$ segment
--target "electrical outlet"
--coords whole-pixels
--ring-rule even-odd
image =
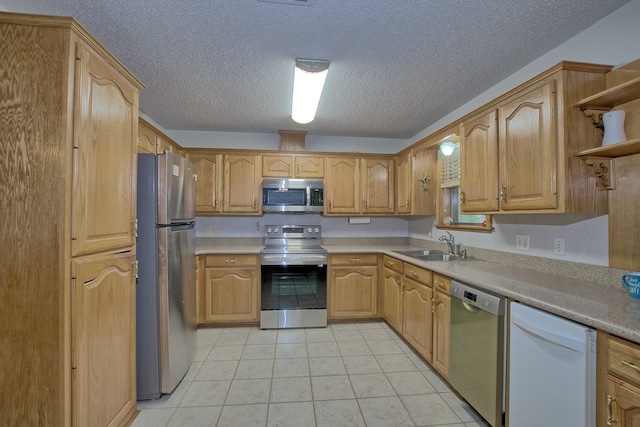
[[[210,225],[206,225],[205,228],[205,234],[208,235],[212,235],[213,233],[213,227]]]
[[[565,255],[565,239],[563,238],[554,238],[554,254],[559,255]]]
[[[529,249],[529,236],[521,235],[517,235],[516,238],[516,249],[518,249],[528,251]]]

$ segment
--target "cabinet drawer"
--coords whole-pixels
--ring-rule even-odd
[[[205,262],[205,267],[226,267],[249,266],[259,266],[259,262],[258,255],[246,254],[224,254],[220,255],[206,255]]]
[[[614,337],[609,337],[608,342],[608,370],[618,376],[640,384],[640,346]]]
[[[388,268],[397,272],[402,273],[403,269],[403,265],[402,261],[400,261],[394,258],[384,255],[383,258],[383,267]]]
[[[377,254],[335,254],[330,256],[330,261],[331,265],[377,265]]]
[[[433,284],[434,290],[437,290],[446,294],[450,294],[451,278],[441,275],[437,273],[433,273]]]
[[[432,272],[408,263],[404,263],[404,273],[405,277],[409,278],[423,284],[428,286],[432,286]]]

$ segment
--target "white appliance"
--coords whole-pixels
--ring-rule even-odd
[[[594,329],[519,303],[510,303],[508,404],[507,417],[511,427],[538,427],[543,426],[588,427],[595,426],[595,390],[596,334]]]

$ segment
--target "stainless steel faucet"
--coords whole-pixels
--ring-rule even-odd
[[[443,235],[439,239],[439,240],[447,243],[449,248],[449,253],[451,254],[455,254],[455,239],[453,235],[449,232],[445,231],[448,235],[448,237]]]

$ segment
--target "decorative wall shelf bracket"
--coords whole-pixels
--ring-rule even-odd
[[[598,129],[604,132],[604,125],[602,119],[603,114],[609,111],[609,109],[597,109],[594,108],[590,109],[586,109],[582,110],[584,115],[591,118],[593,125]]]
[[[597,179],[597,186],[609,190],[615,190],[615,178],[614,159],[603,157],[590,156],[588,157],[582,157],[586,164],[592,168],[593,173]]]
[[[428,191],[429,185],[428,185],[431,179],[426,176],[426,173],[423,173],[423,177],[417,181],[421,182],[423,187],[424,191]]]

